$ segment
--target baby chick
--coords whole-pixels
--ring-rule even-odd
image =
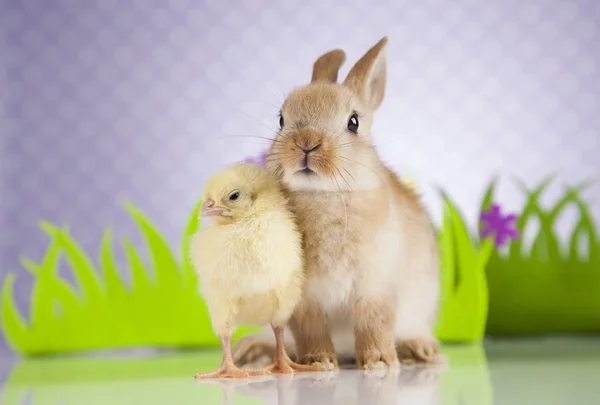
[[[223,351],[223,359],[220,368],[213,372],[195,375],[197,379],[222,377],[237,378],[246,378],[251,375],[263,375],[271,372],[292,373],[296,371],[319,371],[320,367],[295,364],[287,355],[283,341],[283,329],[302,295],[303,267],[301,237],[286,199],[276,178],[260,166],[251,164],[240,164],[224,170],[210,178],[205,188],[200,215],[211,218],[211,224],[193,236],[190,255],[201,281],[201,292],[205,299],[210,313],[213,330],[220,338]],[[235,366],[232,358],[231,340],[237,324],[260,326],[271,323],[276,339],[277,350],[274,364],[266,369],[254,370],[243,370]]]

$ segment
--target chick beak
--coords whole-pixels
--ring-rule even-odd
[[[231,212],[228,208],[217,206],[215,205],[215,201],[209,198],[202,204],[200,212],[200,216],[231,216]]]

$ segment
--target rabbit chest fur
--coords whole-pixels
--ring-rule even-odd
[[[401,256],[400,231],[393,228],[398,226],[387,220],[394,213],[385,195],[375,191],[343,192],[303,192],[290,193],[290,199],[304,236],[303,241],[307,282],[305,289],[305,298],[317,301],[326,312],[332,312],[341,309],[361,294],[381,294],[393,300],[394,283],[390,283],[391,266],[387,265],[391,260],[398,262]]]
[[[289,192],[289,198],[303,235],[306,281],[303,299],[316,302],[326,315],[336,349],[340,355],[351,354],[354,349],[353,322],[354,304],[360,299],[386,301],[395,315],[395,333],[398,340],[429,334],[437,312],[438,276],[434,261],[438,260],[433,231],[429,225],[427,215],[411,191],[402,187],[392,173],[388,172],[387,186],[373,190],[336,192],[312,191]]]

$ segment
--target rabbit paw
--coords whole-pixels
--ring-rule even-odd
[[[333,352],[321,352],[319,353],[310,353],[302,355],[299,362],[302,364],[313,365],[319,365],[323,371],[328,371],[333,370],[338,368],[338,362],[337,364],[336,354]]]
[[[366,349],[358,351],[356,361],[358,369],[369,370],[385,370],[399,367],[398,359],[395,350],[381,350],[377,348],[366,348]]]
[[[437,363],[440,357],[439,354],[438,344],[434,338],[416,338],[414,339],[402,340],[398,341],[396,345],[399,359],[402,364],[410,365],[421,364],[426,364]]]

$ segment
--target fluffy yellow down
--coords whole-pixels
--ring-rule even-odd
[[[219,173],[208,181],[204,198],[212,198],[219,204],[226,204],[224,196],[232,190],[240,190],[243,196],[251,196],[245,204],[235,208],[233,217],[216,219],[192,237],[190,254],[200,279],[200,291],[206,301],[211,317],[214,332],[219,335],[233,333],[237,324],[261,326],[271,323],[276,326],[285,326],[301,296],[302,278],[302,260],[301,237],[278,182],[263,169],[253,165],[238,165]]]

